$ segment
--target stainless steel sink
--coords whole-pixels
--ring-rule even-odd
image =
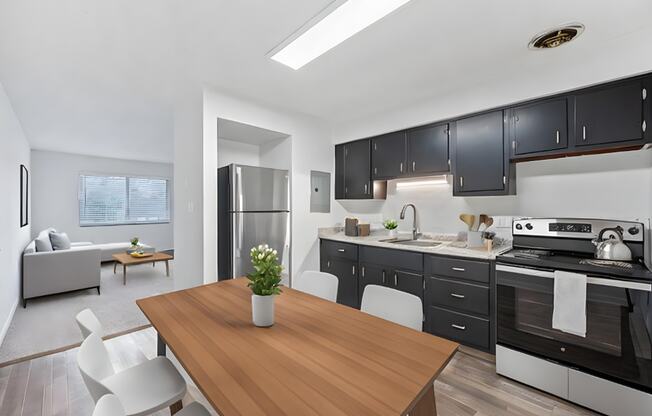
[[[390,238],[390,239],[379,240],[379,242],[384,242],[393,244],[410,246],[427,247],[434,247],[439,245],[442,243],[435,241],[431,240],[419,239],[416,240],[408,239]]]

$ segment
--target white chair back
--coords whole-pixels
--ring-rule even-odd
[[[108,394],[103,396],[98,400],[94,410],[92,416],[126,416],[125,410],[117,396],[112,394]]]
[[[92,333],[97,334],[100,338],[105,334],[102,326],[95,314],[89,309],[84,309],[76,315],[76,320],[79,327],[81,331],[83,338],[85,339]]]
[[[317,271],[305,271],[295,283],[292,288],[334,302],[336,301],[339,281],[337,277],[331,274]]]
[[[363,293],[361,304],[361,311],[365,312],[383,319],[420,331],[422,330],[423,314],[422,303],[420,298],[411,294],[382,286],[374,285],[367,285]]]
[[[116,373],[110,361],[108,353],[101,338],[95,334],[90,334],[82,343],[77,354],[77,363],[85,384],[96,404],[100,398],[107,394],[113,394],[110,390],[102,384],[102,380]]]

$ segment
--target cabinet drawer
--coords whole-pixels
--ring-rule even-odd
[[[489,287],[438,278],[429,278],[428,283],[429,302],[433,305],[448,307],[464,312],[486,315],[489,314]]]
[[[337,242],[328,240],[322,240],[321,243],[322,254],[324,258],[341,258],[345,259],[354,260],[354,261],[358,259],[358,246],[354,244]]]
[[[360,246],[360,262],[390,266],[393,268],[408,270],[419,272],[423,271],[423,255],[419,253],[405,251],[394,249],[388,249],[365,246]]]
[[[435,275],[459,278],[467,280],[485,283],[489,283],[490,269],[488,262],[475,261],[449,257],[427,256],[425,260],[426,273],[430,275]]]
[[[489,349],[490,328],[488,320],[450,311],[442,308],[430,306],[429,311],[430,332],[434,334],[472,346],[484,349]]]

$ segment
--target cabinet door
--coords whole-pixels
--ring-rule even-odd
[[[429,126],[408,131],[407,136],[407,147],[408,151],[407,168],[409,174],[413,176],[441,173],[450,171],[449,162],[449,128],[448,124],[440,124],[433,126]]]
[[[358,290],[359,298],[359,304],[361,304],[364,291],[365,287],[370,284],[382,286],[385,285],[386,277],[386,272],[384,268],[380,266],[376,265],[365,264],[361,264],[360,267],[359,286]]]
[[[407,172],[406,161],[406,151],[405,132],[397,132],[376,137],[372,139],[372,157],[373,179],[390,179],[402,176]]]
[[[356,308],[358,307],[358,277],[357,262],[354,261],[335,258],[322,260],[322,271],[335,275],[339,281],[338,286],[337,303],[342,304]]]
[[[372,198],[372,193],[370,172],[370,140],[362,140],[350,143],[345,145],[345,195],[346,199],[363,199]]]
[[[345,199],[345,166],[344,162],[345,144],[335,145],[335,199]]]
[[[613,86],[589,91],[575,96],[575,140],[577,146],[593,145],[642,140],[644,135],[643,126],[643,80],[637,80]]]
[[[472,192],[505,191],[505,175],[504,166],[505,160],[503,128],[503,111],[496,111],[456,121],[455,140],[455,164],[454,169],[455,178],[454,191],[456,195]]]
[[[568,144],[567,113],[567,98],[526,105],[512,109],[512,151],[514,156],[525,155],[566,148]]]
[[[388,286],[417,296],[423,301],[423,275],[399,270],[394,270],[388,282]]]

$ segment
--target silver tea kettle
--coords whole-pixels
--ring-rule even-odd
[[[605,228],[600,231],[598,238],[591,242],[596,246],[595,257],[597,259],[616,261],[632,261],[632,254],[630,249],[623,241],[623,233],[621,227],[617,227],[613,228]],[[603,239],[604,233],[612,230],[612,234],[607,239]]]

